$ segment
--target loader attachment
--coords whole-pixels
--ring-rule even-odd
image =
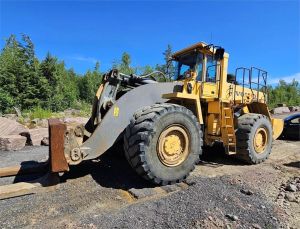
[[[49,163],[50,168],[49,168],[51,172],[64,172],[69,170],[69,167],[66,159],[64,153],[64,144],[66,128],[66,125],[63,123],[58,119],[49,119],[49,159],[50,165]]]

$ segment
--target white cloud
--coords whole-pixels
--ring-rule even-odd
[[[296,73],[292,75],[287,76],[275,77],[269,77],[267,81],[267,83],[272,85],[280,83],[279,82],[279,80],[283,80],[288,83],[292,82],[293,79],[297,79],[295,80],[300,81],[300,72]]]
[[[81,61],[95,63],[98,61],[96,58],[91,57],[87,57],[78,55],[79,56],[74,56],[70,58],[74,60]]]

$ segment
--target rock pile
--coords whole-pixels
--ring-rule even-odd
[[[41,128],[29,129],[21,124],[14,120],[3,117],[0,117],[0,150],[19,150],[23,148],[26,144],[31,145],[41,145],[42,141],[47,142],[44,138],[48,138],[48,128]]]
[[[277,202],[282,206],[287,205],[288,202],[294,202],[298,204],[300,203],[300,177],[294,177],[294,178],[288,181],[287,184],[282,184],[280,188],[280,191],[277,198]]]

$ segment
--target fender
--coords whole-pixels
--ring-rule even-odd
[[[80,146],[80,150],[84,156],[83,160],[87,160],[97,158],[109,149],[116,141],[130,122],[130,120],[133,116],[135,112],[139,109],[143,107],[152,105],[156,103],[162,102],[166,102],[168,99],[161,98],[163,94],[176,92],[177,87],[183,83],[179,82],[168,82],[166,83],[148,84],[140,86],[128,92],[121,97],[109,110],[105,115],[90,137]]]

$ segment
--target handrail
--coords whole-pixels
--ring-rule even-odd
[[[247,84],[247,86],[249,85],[249,89],[251,90],[253,96],[254,94],[252,85],[257,85],[257,90],[256,94],[257,98],[258,101],[260,89],[261,90],[262,90],[264,98],[264,102],[266,102],[267,84],[267,72],[261,69],[254,67],[249,68],[241,67],[237,67],[235,73],[235,81],[234,100],[235,103],[235,94],[237,82],[237,78],[238,72],[242,70],[242,86],[243,90],[242,95],[242,103],[244,103],[244,93],[245,89],[244,89]],[[257,72],[257,82],[252,81],[253,75],[253,74],[256,70]],[[248,84],[245,83],[245,76],[246,72],[248,72],[248,76],[249,84]],[[262,81],[261,83],[261,79],[262,77]]]

